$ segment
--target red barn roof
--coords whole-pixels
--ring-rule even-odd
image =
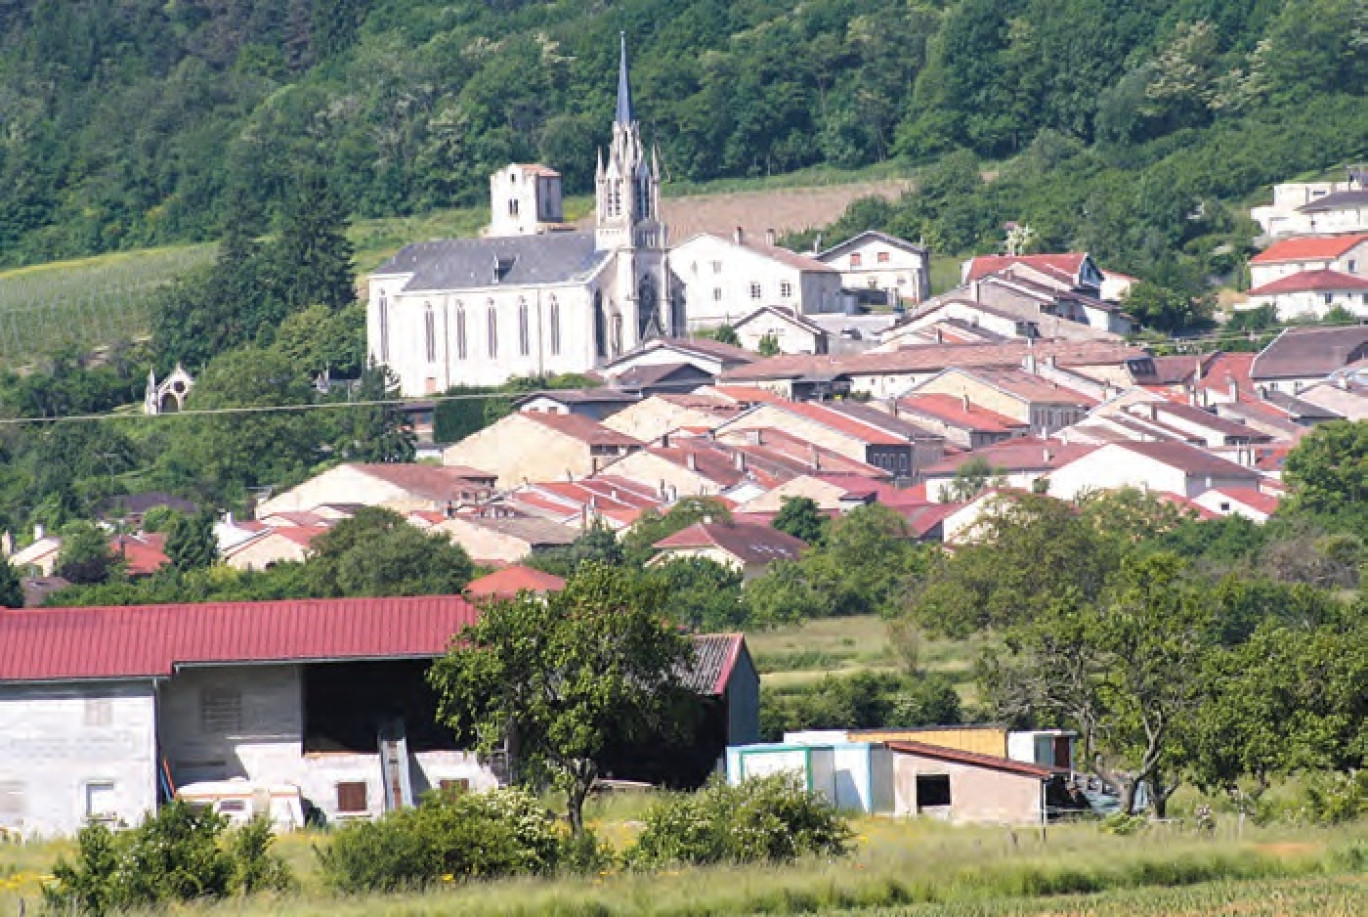
[[[477,620],[477,609],[460,596],[436,596],[184,604],[146,606],[30,609],[0,612],[0,681],[49,681],[169,677],[179,665],[437,657],[446,650],[454,634]]]

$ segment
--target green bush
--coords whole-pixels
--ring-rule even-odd
[[[653,807],[646,817],[646,826],[628,855],[628,863],[643,869],[676,864],[789,862],[808,854],[839,856],[846,852],[851,833],[845,820],[827,802],[805,790],[795,775],[778,775],[729,786],[718,777],[697,793],[670,796]]]
[[[288,887],[293,882],[286,865],[270,852],[271,829],[264,820],[229,833],[226,819],[208,809],[194,809],[180,802],[166,806],[136,829],[116,834],[100,824],[85,828],[79,834],[76,862],[59,861],[53,871],[56,882],[44,887],[43,894],[49,910],[56,913],[98,915],[135,908],[151,908],[173,902],[186,902]]]
[[[528,793],[513,788],[478,794],[444,792],[429,794],[417,808],[399,810],[373,822],[355,822],[338,832],[329,847],[316,849],[325,876],[330,885],[344,892],[389,891],[426,886],[439,881],[544,874],[554,871],[560,860],[562,840],[552,815]]]
[[[1368,815],[1368,770],[1359,770],[1353,774],[1331,773],[1318,773],[1308,776],[1305,788],[1305,810],[1310,822],[1322,825],[1342,824]]]

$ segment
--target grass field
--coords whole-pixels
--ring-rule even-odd
[[[474,883],[420,893],[383,897],[338,898],[321,885],[313,850],[327,835],[296,834],[281,839],[276,848],[292,866],[300,884],[293,894],[186,910],[212,915],[436,915],[489,914],[682,915],[838,913],[877,914],[1005,915],[1013,914],[1104,915],[1218,914],[1345,917],[1364,913],[1368,834],[1362,826],[1332,831],[1250,829],[1237,838],[1232,824],[1219,824],[1215,836],[1203,837],[1175,826],[1124,837],[1105,834],[1094,825],[1059,826],[1048,829],[956,828],[921,820],[862,819],[853,824],[858,836],[851,856],[831,861],[808,860],[794,865],[680,869],[651,874],[610,871],[592,877]],[[40,879],[64,845],[0,845],[0,913],[16,913],[21,899],[34,906]],[[591,822],[622,844],[631,837],[644,800],[635,799],[590,810]]]

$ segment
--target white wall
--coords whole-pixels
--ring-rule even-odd
[[[804,272],[795,267],[722,237],[704,234],[688,239],[670,252],[668,262],[677,287],[684,297],[688,330],[706,328],[738,321],[765,305],[785,306],[806,313],[836,312],[841,310],[840,275],[833,271]],[[759,296],[753,295],[752,284],[759,284]]]
[[[1359,318],[1368,318],[1368,293],[1359,291],[1300,291],[1275,295],[1251,296],[1246,304],[1238,308],[1249,310],[1268,305],[1274,306],[1279,320],[1284,321],[1309,318],[1318,320],[1337,307],[1342,308]]]
[[[900,298],[919,302],[929,297],[929,254],[910,252],[900,247],[890,245],[879,238],[867,238],[824,259],[826,263],[840,271],[843,286],[848,289],[862,289],[895,290]]]
[[[1255,288],[1278,279],[1307,271],[1327,269],[1355,276],[1368,276],[1368,242],[1362,242],[1337,258],[1318,258],[1295,261],[1288,261],[1269,263],[1249,263],[1251,288]]]
[[[110,793],[98,797],[108,801],[108,811],[120,822],[133,826],[156,806],[156,702],[151,681],[54,686],[9,684],[0,688],[0,826],[29,835],[72,834],[84,825],[87,813],[87,788],[92,784],[113,784]]]

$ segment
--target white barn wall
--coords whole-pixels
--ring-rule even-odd
[[[51,685],[9,685],[0,687],[0,803],[0,826],[27,836],[72,834],[84,825],[86,817],[86,786],[92,782],[112,782],[111,812],[119,822],[135,826],[157,803],[156,700],[152,681]]]

